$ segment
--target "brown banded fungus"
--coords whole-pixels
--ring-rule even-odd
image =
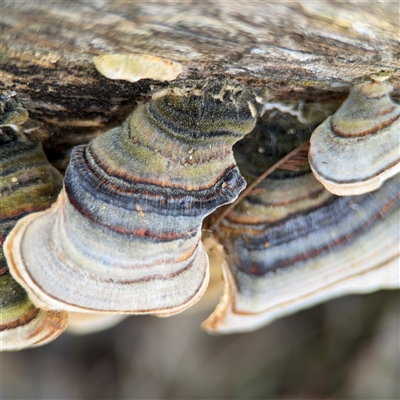
[[[399,288],[399,247],[400,233],[398,223],[400,217],[399,176],[390,179],[378,191],[360,196],[337,197],[330,193],[314,177],[305,158],[305,166],[298,168],[288,168],[276,171],[260,184],[257,191],[240,202],[235,209],[224,218],[215,230],[215,234],[224,247],[226,262],[222,263],[225,283],[225,288],[219,304],[211,316],[202,324],[208,332],[229,333],[253,330],[283,316],[338,296],[353,293],[364,293],[386,288]],[[233,148],[239,168],[245,177],[250,182],[292,149],[308,139],[313,127],[294,120],[290,128],[290,116],[273,117],[266,115],[253,132]],[[262,152],[255,156],[257,148],[263,148]],[[295,130],[295,134],[286,133]]]
[[[31,302],[26,292],[13,278],[8,270],[8,264],[3,252],[3,244],[6,237],[19,219],[30,213],[48,208],[56,199],[62,187],[62,177],[48,162],[38,140],[22,131],[18,132],[11,126],[2,126],[0,130],[0,284],[0,342],[2,351],[18,350],[45,344],[57,338],[66,328],[68,321],[68,314],[61,311],[51,311],[38,308]],[[1,113],[0,118],[3,125],[17,125],[26,121],[27,113],[17,101],[13,98],[1,103]]]
[[[177,83],[156,94],[151,102],[139,105],[122,126],[112,129],[86,146],[79,146],[74,149],[65,176],[64,188],[57,202],[50,210],[28,216],[20,221],[7,240],[5,248],[14,276],[28,291],[35,304],[49,308],[83,312],[150,313],[163,316],[177,313],[197,302],[206,289],[209,275],[208,259],[201,240],[201,226],[203,219],[221,205],[232,202],[246,185],[236,166],[231,146],[254,128],[260,97],[252,90],[230,81],[210,80],[211,81]]]
[[[309,154],[310,166],[316,178],[332,193],[343,196],[363,194],[375,190],[381,186],[383,182],[396,174],[400,171],[400,106],[394,103],[389,96],[392,86],[385,82],[370,82],[353,87],[349,96],[336,113],[321,124],[313,133],[310,141],[311,145]]]

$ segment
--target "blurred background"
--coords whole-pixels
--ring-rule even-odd
[[[49,345],[19,352],[1,354],[2,399],[262,399],[365,399],[384,400],[400,398],[399,377],[399,358],[400,306],[399,291],[382,291],[369,295],[343,297],[279,320],[253,333],[219,336],[211,336],[202,331],[199,325],[208,315],[208,310],[196,313],[188,311],[170,318],[160,318],[148,316],[129,317],[113,328],[105,331],[83,336],[77,336],[66,333]]]

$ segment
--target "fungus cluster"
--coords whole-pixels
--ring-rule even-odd
[[[351,293],[365,293],[384,288],[395,288],[399,286],[398,265],[400,234],[398,224],[400,217],[400,174],[387,181],[380,190],[357,196],[337,196],[328,191],[314,176],[306,157],[303,164],[286,163],[258,185],[258,189],[240,202],[216,227],[214,234],[223,246],[227,263],[223,264],[225,289],[219,305],[202,326],[208,331],[228,333],[253,330],[283,316],[335,297]],[[250,183],[285,155],[305,142],[321,128],[314,129],[322,115],[311,118],[306,122],[299,122],[296,117],[274,113],[265,114],[253,132],[234,147],[234,153],[240,170]],[[262,154],[255,156],[259,148],[263,149]]]
[[[204,224],[203,220],[222,205],[234,202],[244,187],[298,146],[311,142],[309,160],[301,154],[281,166],[214,226],[213,233],[203,235],[207,249],[218,249],[218,255],[211,258],[222,270],[226,285],[220,303],[203,325],[206,330],[221,333],[252,330],[284,315],[339,295],[399,287],[398,273],[400,200],[399,195],[399,107],[389,98],[390,86],[384,82],[370,82],[353,88],[349,97],[331,118],[322,112],[312,119],[301,119],[281,113],[267,113],[255,124],[266,99],[265,91],[244,87],[233,80],[177,81],[156,94],[150,102],[138,106],[122,125],[107,132],[86,145],[74,148],[65,176],[63,189],[51,208],[61,188],[61,177],[48,163],[36,140],[15,127],[5,126],[0,136],[1,172],[2,201],[14,200],[2,211],[0,222],[13,221],[1,229],[8,265],[3,257],[1,282],[2,318],[7,315],[4,338],[18,325],[26,325],[30,317],[16,317],[16,309],[27,315],[54,315],[58,329],[44,339],[21,341],[19,346],[10,345],[8,349],[28,347],[51,340],[65,329],[69,312],[172,315],[190,307],[202,297],[209,280],[209,258],[202,242],[202,229],[208,227],[214,216]],[[7,125],[22,124],[27,116],[15,101],[10,108],[9,98],[2,98],[1,119]],[[11,299],[11,285],[21,294]]]
[[[1,350],[17,350],[44,344],[53,340],[57,337],[66,329],[68,322],[68,313],[56,310],[46,310],[36,307],[29,298],[27,293],[15,280],[11,275],[8,268],[8,264],[3,252],[3,244],[6,237],[15,225],[19,219],[31,213],[46,209],[55,201],[62,187],[62,176],[49,164],[38,140],[34,137],[21,131],[19,125],[23,124],[28,118],[27,111],[11,96],[1,97],[0,116],[0,257],[0,340]]]

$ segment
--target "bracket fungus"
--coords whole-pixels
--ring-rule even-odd
[[[66,328],[68,323],[68,313],[60,311],[39,309],[30,301],[26,292],[12,277],[8,271],[0,275],[0,301],[1,313],[0,336],[0,351],[14,351],[43,345],[52,341],[58,337]]]
[[[70,312],[69,315],[69,322],[67,330],[68,333],[79,336],[80,335],[85,335],[100,332],[109,329],[123,321],[130,316],[127,314],[119,314],[113,313],[109,314],[99,313],[78,313]]]
[[[88,144],[74,148],[65,176],[64,187],[54,205],[45,211],[29,213],[49,207],[60,187],[59,176],[56,192],[24,203],[24,211],[15,211],[18,218],[25,214],[6,238],[4,249],[12,276],[27,291],[33,306],[24,293],[9,301],[10,290],[2,290],[9,319],[17,309],[44,317],[53,313],[58,331],[45,337],[57,336],[65,327],[68,313],[35,308],[99,314],[111,323],[110,314],[150,314],[166,316],[178,313],[193,305],[203,296],[209,280],[209,261],[222,267],[225,287],[217,308],[202,325],[207,331],[226,333],[253,330],[285,315],[340,295],[399,287],[399,228],[400,208],[398,164],[398,131],[399,107],[389,99],[390,84],[370,83],[355,87],[346,101],[331,118],[332,103],[325,106],[309,104],[300,110],[278,103],[265,104],[267,91],[247,88],[232,80],[213,79],[204,81],[185,81],[175,82],[155,93],[150,102],[138,106],[122,125],[108,131]],[[31,178],[29,168],[17,180],[18,191],[8,190],[10,183],[4,184],[3,198],[14,196],[26,187],[39,193],[52,176],[48,167],[39,179]],[[233,210],[212,214],[203,226],[203,220],[221,206],[233,202],[245,186],[245,179],[253,184],[266,175],[259,188],[250,192]],[[210,222],[214,233],[201,241],[201,228],[209,228]],[[1,285],[17,285],[8,272]],[[23,121],[23,113],[12,114],[6,121]],[[25,161],[41,160],[43,156],[32,152]],[[28,136],[19,136],[24,144],[37,143]],[[255,125],[261,109],[269,111]],[[355,164],[349,173],[346,162],[352,159]],[[8,232],[17,220],[12,219],[12,224],[2,230]],[[10,135],[14,130],[7,126],[3,131]],[[307,145],[313,129],[310,152]]]
[[[389,96],[392,86],[386,82],[369,82],[353,87],[348,98],[334,115],[325,121],[311,135],[309,158],[312,171],[318,180],[332,193],[343,196],[363,194],[375,190],[381,186],[384,181],[400,172],[400,153],[399,149],[400,137],[400,106],[394,103]]]
[[[261,183],[259,189],[239,203],[220,223],[215,230],[215,235],[224,246],[225,260],[222,264],[225,283],[225,288],[219,304],[210,317],[202,324],[208,332],[229,333],[253,330],[285,315],[344,294],[369,292],[383,288],[399,288],[399,244],[400,235],[398,223],[400,217],[399,176],[394,177],[375,192],[359,196],[338,197],[330,193],[316,180],[311,172],[305,154],[304,165],[293,166],[290,162],[283,170],[277,170]],[[238,165],[245,178],[252,181],[265,169],[264,164],[272,165],[287,152],[303,142],[312,131],[302,124],[293,122],[296,135],[287,135],[288,126],[283,127],[273,120],[264,122],[234,148]],[[264,149],[256,158],[254,149],[260,148]]]
[[[18,350],[45,344],[57,338],[66,328],[68,321],[68,313],[60,311],[51,311],[37,308],[29,299],[27,292],[11,277],[3,251],[3,242],[10,231],[20,218],[30,213],[48,208],[56,199],[62,187],[62,177],[48,162],[38,140],[32,136],[16,131],[13,127],[3,126],[0,130],[0,272],[0,342],[2,351]],[[10,103],[6,108],[2,103],[2,110],[7,108],[10,112],[7,118],[2,118],[3,122],[17,124],[25,122],[26,111],[17,103],[14,111],[10,111]]]
[[[4,127],[14,125],[20,125],[24,124],[27,120],[29,116],[27,111],[14,97],[16,92],[12,92],[7,94],[0,94],[0,127]]]
[[[261,99],[255,90],[246,88],[232,81],[220,80],[179,82],[155,94],[149,103],[139,105],[122,126],[113,129],[84,146],[74,148],[65,177],[64,188],[57,201],[50,210],[30,215],[19,221],[6,242],[5,249],[13,275],[25,287],[35,304],[48,308],[82,312],[149,313],[164,316],[180,312],[195,303],[205,291],[209,277],[208,259],[201,240],[201,227],[203,219],[221,205],[232,202],[246,185],[236,166],[232,151],[232,145],[253,129]]]
[[[182,68],[181,64],[154,55],[144,54],[130,54],[126,55],[120,54],[110,54],[110,55],[93,56],[93,61],[98,71],[103,75],[110,79],[120,79],[132,82],[136,82],[142,79],[152,79],[160,81],[170,81],[176,79],[178,75],[182,72]]]

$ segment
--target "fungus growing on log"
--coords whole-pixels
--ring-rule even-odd
[[[0,277],[0,337],[1,351],[7,351],[18,350],[45,344],[57,338],[66,328],[68,321],[68,313],[60,311],[51,311],[37,308],[29,299],[25,290],[14,280],[9,271],[7,261],[3,252],[3,244],[6,237],[19,219],[30,213],[48,208],[56,199],[62,187],[62,177],[48,162],[39,142],[36,138],[28,134],[24,134],[21,127],[17,126],[25,122],[27,118],[27,111],[12,97],[3,96],[0,103],[0,119],[3,125],[15,125],[15,129],[10,126],[1,126],[0,131]]]
[[[360,196],[337,197],[327,191],[311,172],[305,155],[302,166],[299,158],[288,162],[259,184],[258,188],[243,200],[214,227],[214,234],[224,247],[226,262],[222,263],[225,283],[225,288],[219,304],[211,316],[202,325],[209,332],[227,333],[250,331],[267,324],[278,318],[338,296],[353,293],[365,293],[385,288],[399,288],[399,247],[400,234],[398,223],[400,217],[399,176],[390,179],[378,191]],[[293,117],[266,115],[253,132],[233,148],[240,170],[250,183],[265,169],[280,160],[283,155],[307,140],[313,128],[311,124],[302,124]],[[263,148],[257,156],[256,148]]]
[[[399,149],[400,137],[400,106],[393,102],[389,96],[392,86],[386,82],[368,82],[352,88],[349,96],[336,113],[321,124],[312,134],[309,157],[311,169],[318,180],[332,193],[343,196],[363,194],[375,190],[381,186],[384,181],[400,172],[400,153]]]
[[[197,302],[207,287],[209,272],[207,255],[201,242],[201,227],[203,219],[218,207],[234,200],[245,185],[233,158],[232,145],[253,129],[260,98],[253,89],[245,88],[233,81],[213,80],[209,81],[178,83],[155,95],[153,101],[138,106],[122,126],[109,131],[86,146],[79,146],[74,149],[65,175],[64,188],[56,204],[45,212],[30,215],[20,221],[6,241],[5,249],[13,275],[25,287],[33,301],[39,306],[70,311],[170,315],[181,311]]]

